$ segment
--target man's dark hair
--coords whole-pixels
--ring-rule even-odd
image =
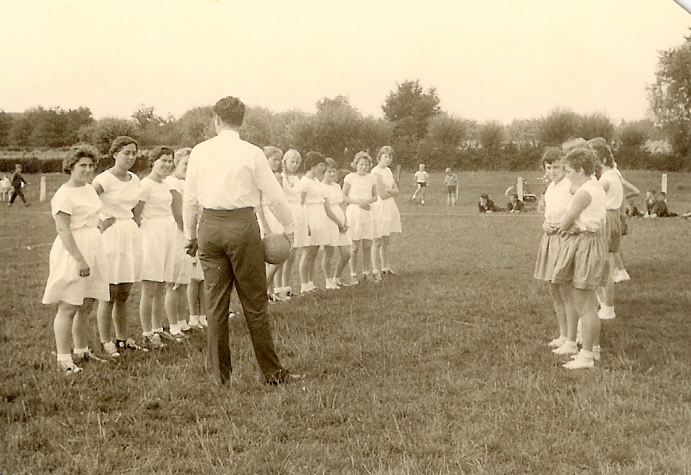
[[[226,124],[234,127],[238,127],[242,125],[245,112],[245,104],[237,98],[229,96],[219,100],[213,107],[214,113]]]

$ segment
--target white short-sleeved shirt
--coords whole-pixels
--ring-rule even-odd
[[[300,204],[301,200],[301,181],[299,177],[295,175],[285,175],[284,173],[282,181],[282,187],[287,199],[290,204]]]
[[[301,193],[306,193],[304,204],[306,205],[323,204],[325,200],[324,188],[318,180],[304,176],[303,176],[300,182]]]
[[[545,193],[545,209],[544,214],[545,218],[545,222],[557,224],[561,221],[571,203],[573,196],[570,191],[571,182],[565,177],[557,183],[551,181]]]
[[[607,211],[606,204],[606,195],[604,190],[600,184],[595,180],[589,180],[580,187],[577,193],[583,190],[587,191],[591,197],[591,202],[580,214],[576,219],[574,223],[580,231],[597,232],[604,226]]]
[[[614,210],[621,208],[623,203],[624,193],[620,172],[615,169],[610,169],[603,172],[599,180],[603,185],[605,182],[609,183],[609,187],[606,193],[607,199],[606,203],[607,209]]]
[[[386,191],[393,191],[395,184],[395,180],[392,172],[389,167],[382,168],[377,166],[372,168],[371,173],[375,177],[377,175],[381,177],[385,187]],[[376,184],[376,177],[375,182]]]
[[[99,195],[103,206],[101,212],[102,218],[114,217],[120,219],[132,219],[133,215],[132,210],[139,200],[140,179],[133,172],[128,172],[129,180],[123,182],[119,179],[108,170],[94,177],[93,184],[99,184],[104,191]]]
[[[373,198],[372,190],[375,185],[374,177],[370,174],[363,175],[359,175],[356,173],[349,173],[344,180],[344,184],[349,184],[350,188],[348,194],[349,198],[357,200],[368,199]]]
[[[414,175],[416,182],[421,183],[426,183],[427,180],[429,175],[428,172],[418,170]]]
[[[332,208],[338,206],[342,204],[344,199],[342,191],[340,187],[337,183],[329,183],[331,184],[322,183],[324,190],[325,197],[329,204]]]
[[[182,196],[184,192],[184,185],[185,181],[173,175],[170,175],[163,180],[168,186],[171,191],[176,191]]]
[[[93,186],[89,184],[83,186],[75,187],[63,184],[56,192],[51,201],[51,212],[54,218],[58,212],[63,212],[70,215],[70,230],[73,231],[85,227],[96,227],[99,220],[99,212],[102,207],[101,201]]]
[[[145,177],[141,182],[139,197],[139,201],[147,202],[142,211],[142,219],[148,219],[162,217],[172,216],[172,195],[169,186],[164,182],[158,183],[149,177]]]

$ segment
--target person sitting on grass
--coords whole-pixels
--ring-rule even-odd
[[[675,217],[679,214],[669,211],[667,203],[666,192],[660,192],[655,202],[651,211],[650,217]]]
[[[491,213],[495,212],[502,211],[501,208],[497,207],[487,194],[482,194],[479,201],[478,205],[478,209],[480,213]]]
[[[506,209],[511,213],[519,213],[525,211],[525,205],[523,201],[518,199],[518,194],[511,194],[507,203]]]

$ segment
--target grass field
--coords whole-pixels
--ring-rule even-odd
[[[0,358],[0,474],[333,474],[691,474],[691,280],[689,251],[690,219],[634,219],[622,248],[632,282],[617,284],[617,319],[603,322],[602,359],[594,370],[566,371],[545,344],[555,336],[555,323],[546,289],[531,278],[542,224],[538,213],[477,215],[476,197],[486,191],[503,207],[503,190],[513,182],[517,173],[461,173],[461,204],[454,209],[445,207],[441,174],[433,174],[425,207],[411,204],[412,174],[404,173],[400,203],[405,233],[391,244],[395,275],[381,283],[321,293],[270,306],[277,348],[286,367],[309,375],[303,383],[274,388],[262,384],[242,319],[232,321],[233,379],[228,387],[213,386],[204,369],[205,337],[200,331],[183,344],[147,354],[127,355],[109,364],[89,363],[83,373],[68,379],[54,369],[52,322],[55,309],[39,303],[47,275],[48,254],[55,232],[47,203],[37,204],[37,176],[30,180],[31,208],[0,206]],[[672,211],[683,212],[691,208],[691,175],[669,173],[669,200]],[[660,188],[660,173],[633,171],[624,175],[641,189]],[[130,300],[130,329],[136,335],[138,293]],[[65,177],[49,176],[49,190],[54,191]],[[91,347],[99,348],[94,316]],[[536,171],[522,174],[535,183]]]

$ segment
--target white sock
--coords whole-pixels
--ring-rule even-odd
[[[325,278],[325,284],[327,288],[330,287],[332,287],[334,284],[334,279],[332,278]]]
[[[199,318],[200,323],[204,324],[203,325],[207,324],[207,319],[206,315],[200,315]]]
[[[89,352],[89,348],[87,347],[83,348],[78,348],[80,349],[75,348],[74,350],[74,354],[77,355],[83,355]]]
[[[190,315],[189,321],[188,325],[195,325],[199,323],[199,316],[197,315]]]
[[[153,330],[151,331],[146,331],[141,334],[145,337],[150,337],[154,335],[154,331]]]
[[[579,353],[579,357],[582,357],[590,360],[594,359],[594,354],[592,351],[584,350],[586,349],[581,349]]]
[[[179,323],[175,323],[170,325],[170,333],[173,334],[177,334],[181,333],[181,331]]]
[[[157,327],[159,328],[154,328],[152,331],[155,333],[162,333],[164,331],[163,327]]]
[[[72,356],[69,352],[68,354],[57,354],[57,361],[60,362],[72,362]]]

